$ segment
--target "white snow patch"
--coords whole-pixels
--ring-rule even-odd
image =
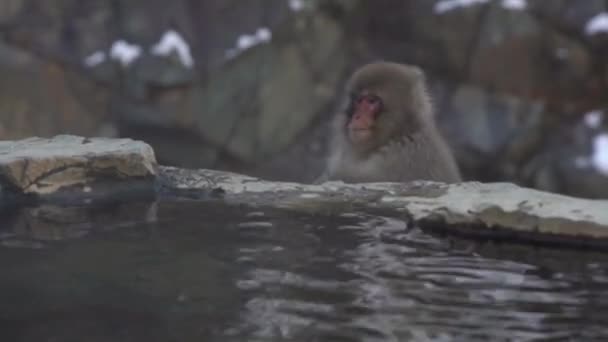
[[[130,64],[140,56],[142,52],[142,49],[139,45],[131,44],[123,40],[116,40],[112,45],[110,51],[110,57],[115,60],[118,60],[124,68]]]
[[[585,114],[584,119],[585,124],[590,128],[597,128],[601,125],[603,118],[603,111],[599,110],[595,110]]]
[[[176,52],[182,64],[187,67],[191,68],[194,64],[189,45],[188,44],[179,33],[173,30],[167,30],[163,35],[158,43],[154,45],[151,49],[151,53],[158,56],[167,56],[174,52]]]
[[[511,10],[525,10],[527,7],[527,1],[525,0],[502,0],[501,4],[503,8]]]
[[[88,56],[84,59],[84,64],[88,67],[93,67],[106,61],[107,57],[105,52],[101,51],[98,51]]]
[[[585,27],[585,33],[588,35],[594,35],[600,33],[608,33],[608,12],[604,12],[598,14],[590,19],[587,23]]]
[[[241,35],[237,40],[237,49],[241,50],[245,50],[250,48],[256,45],[257,41],[256,36],[252,35]]]
[[[608,133],[603,133],[598,135],[594,138],[593,145],[593,153],[591,157],[591,163],[595,169],[603,175],[608,176]]]
[[[434,7],[434,12],[438,14],[442,14],[462,7],[467,7],[479,4],[487,3],[490,0],[443,0],[436,3]]]
[[[249,49],[260,44],[269,42],[272,38],[272,33],[269,29],[265,27],[260,27],[254,34],[250,35],[241,35],[237,40],[236,47],[226,51],[225,55],[228,60],[237,56],[244,51]]]
[[[269,42],[272,37],[272,33],[269,29],[265,27],[262,27],[257,30],[256,34],[258,38],[261,42]]]
[[[304,7],[304,1],[302,0],[289,0],[288,3],[291,10],[295,12],[301,11]]]

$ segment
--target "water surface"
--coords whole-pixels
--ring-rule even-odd
[[[358,212],[343,212],[333,216],[300,214],[261,208],[227,206],[211,202],[179,201],[161,203],[153,218],[110,220],[105,216],[70,229],[69,238],[45,238],[13,225],[5,225],[0,231],[0,341],[380,341],[571,340],[575,341],[608,340],[608,255],[582,251],[549,249],[459,240],[429,234],[407,225],[398,217]]]

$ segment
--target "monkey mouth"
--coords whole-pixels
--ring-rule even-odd
[[[372,135],[372,130],[368,128],[353,128],[349,130],[349,137],[352,143],[362,143],[366,142],[371,139]]]

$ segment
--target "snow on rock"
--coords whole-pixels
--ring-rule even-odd
[[[167,56],[174,52],[176,52],[180,60],[183,65],[190,68],[193,67],[194,63],[190,50],[190,48],[188,44],[182,37],[179,33],[173,30],[167,30],[163,35],[158,43],[151,47],[151,53],[158,56]]]
[[[241,50],[245,50],[262,43],[267,42],[271,39],[271,32],[266,28],[261,28],[257,30],[255,34],[251,35],[243,35],[238,38],[237,43],[237,48]]]
[[[459,8],[468,7],[475,5],[483,4],[489,2],[489,0],[443,0],[436,3],[434,8],[434,12],[438,14],[442,14]],[[527,7],[527,0],[501,0],[501,6],[506,9],[511,10],[525,10]]]
[[[256,34],[258,38],[261,42],[269,42],[272,37],[272,33],[271,32],[268,28],[262,27],[257,30]]]
[[[110,57],[115,60],[118,60],[122,65],[124,67],[128,66],[140,56],[142,52],[142,49],[139,45],[131,44],[123,40],[116,40],[112,45],[110,51]]]
[[[244,51],[249,49],[260,44],[269,42],[272,38],[272,32],[267,28],[261,26],[254,34],[250,35],[242,35],[237,39],[237,43],[235,48],[226,51],[226,58],[230,59],[235,57]]]
[[[304,7],[304,0],[290,0],[288,1],[289,7],[290,9],[295,12],[301,11]]]
[[[527,1],[525,0],[502,0],[501,4],[503,8],[511,10],[525,10],[527,7]]]
[[[88,56],[84,59],[84,64],[88,67],[93,67],[106,61],[107,57],[105,52],[101,51],[97,51]]]
[[[598,14],[590,19],[587,23],[585,27],[585,33],[588,35],[594,35],[600,33],[608,33],[608,12],[604,12]]]
[[[443,0],[436,3],[434,7],[434,12],[438,14],[442,14],[462,7],[467,7],[479,4],[483,4],[488,2],[490,0]]]
[[[594,138],[593,145],[593,153],[591,157],[591,164],[597,171],[603,175],[608,176],[608,133],[603,133],[598,135]]]
[[[595,110],[585,114],[584,119],[585,125],[590,128],[597,128],[601,125],[603,118],[603,111],[599,110]]]
[[[608,176],[608,133],[601,133],[592,138],[592,152],[590,156],[580,156],[575,158],[574,161],[575,167],[583,169],[592,168],[604,175]],[[598,129],[602,124],[604,113],[602,110],[593,110],[584,115],[583,121],[586,126],[591,129]]]
[[[151,53],[158,56],[166,56],[174,52],[176,52],[182,64],[187,67],[192,67],[194,63],[189,46],[179,33],[173,30],[169,30],[164,33],[159,42],[150,48]],[[109,58],[120,62],[123,67],[127,67],[142,55],[143,51],[142,47],[136,44],[132,44],[122,39],[118,39],[111,45],[109,53]],[[108,54],[102,51],[97,51],[84,59],[84,64],[89,67],[93,67],[107,60]],[[260,34],[263,38],[269,39],[267,31]]]

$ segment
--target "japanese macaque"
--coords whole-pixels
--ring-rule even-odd
[[[347,96],[345,106],[334,118],[328,163],[325,172],[318,181],[339,180],[349,183],[376,182],[404,182],[416,180],[426,180],[450,183],[461,181],[460,174],[452,153],[436,127],[432,105],[426,86],[425,76],[422,70],[415,66],[384,62],[378,62],[363,66],[353,74],[347,85]]]

